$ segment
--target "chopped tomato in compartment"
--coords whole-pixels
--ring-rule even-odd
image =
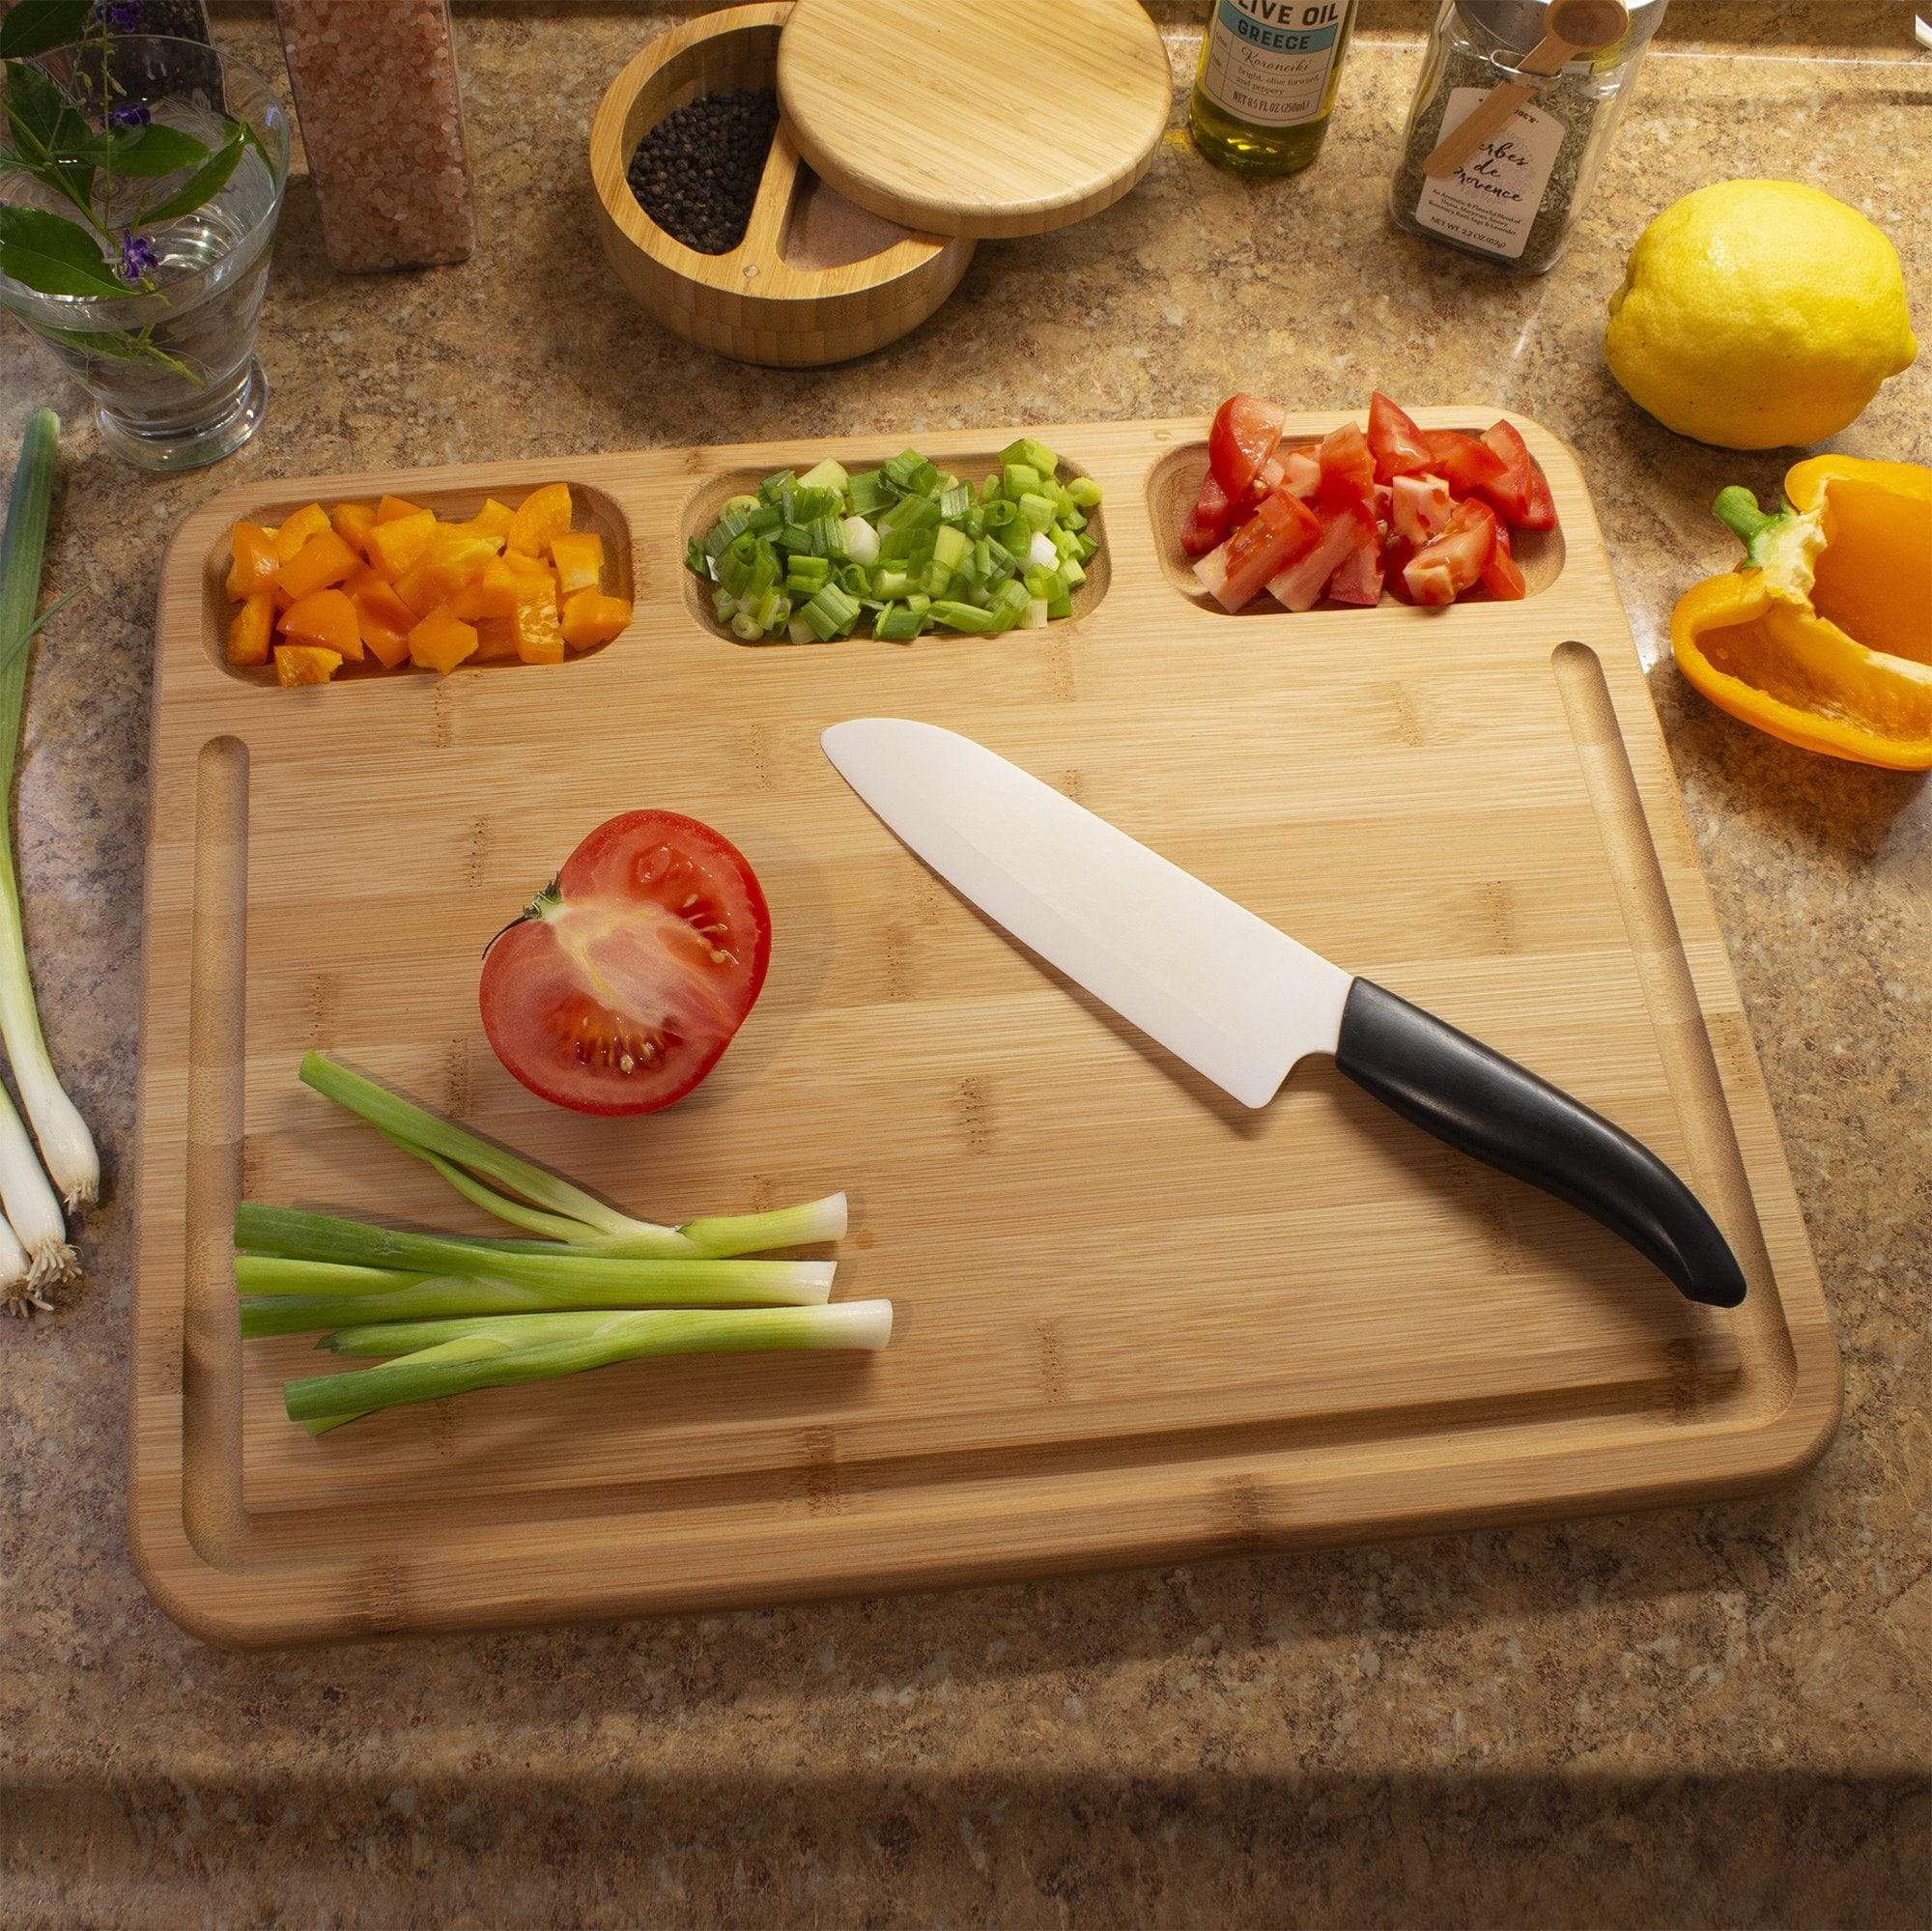
[[[1405,567],[1404,580],[1415,603],[1427,606],[1445,607],[1480,581],[1492,554],[1499,525],[1488,503],[1472,497],[1460,503],[1447,528],[1417,552]]]
[[[1273,452],[1281,435],[1286,412],[1276,405],[1244,392],[1229,396],[1215,415],[1208,437],[1209,460],[1214,472],[1231,500],[1239,498]]]
[[[1419,472],[1432,467],[1433,454],[1422,431],[1400,406],[1378,390],[1371,395],[1367,439],[1373,454],[1377,480],[1386,483],[1401,475]]]
[[[1241,610],[1274,575],[1317,541],[1322,528],[1315,514],[1293,497],[1278,492],[1264,498],[1254,516],[1224,544],[1194,566],[1197,579],[1230,612]]]

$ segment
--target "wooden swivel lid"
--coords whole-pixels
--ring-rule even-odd
[[[804,159],[843,196],[882,217],[932,234],[985,238],[1037,234],[1071,224],[1119,200],[1146,172],[1165,129],[1172,105],[1173,79],[1160,33],[1134,0],[799,0],[779,42],[778,81],[781,109]]]

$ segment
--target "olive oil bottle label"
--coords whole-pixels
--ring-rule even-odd
[[[1321,118],[1346,18],[1354,0],[1218,0],[1208,29],[1208,46],[1200,80],[1205,93],[1224,112],[1256,127],[1288,127]]]
[[[1564,125],[1546,112],[1525,105],[1469,160],[1450,177],[1426,183],[1414,212],[1420,225],[1502,259],[1516,260],[1521,256],[1541,205],[1565,135]],[[1448,96],[1438,140],[1454,132],[1489,91],[1483,88],[1456,88]]]

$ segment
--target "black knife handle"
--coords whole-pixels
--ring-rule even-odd
[[[1691,1301],[1734,1307],[1746,1297],[1746,1279],[1720,1230],[1678,1177],[1643,1145],[1563,1092],[1435,1016],[1365,979],[1356,978],[1346,1000],[1336,1055],[1338,1068],[1369,1093],[1446,1144],[1568,1202],[1611,1230],[1654,1263]]]

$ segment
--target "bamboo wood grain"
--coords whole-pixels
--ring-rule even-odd
[[[1580,475],[1559,442],[1518,422],[1551,480],[1563,530],[1523,553],[1534,594],[1519,604],[1225,616],[1189,596],[1173,531],[1205,466],[1201,422],[1049,426],[1037,432],[1103,486],[1105,558],[1068,623],[1007,638],[744,647],[718,632],[679,557],[733,479],[816,460],[879,461],[906,435],[243,485],[187,519],[162,571],[150,841],[129,1506],[135,1557],[156,1599],[196,1633],[242,1644],[690,1607],[1351,1539],[1735,1493],[1804,1466],[1835,1424],[1839,1377],[1824,1304],[1741,1007]],[[1259,1116],[1237,1108],[1032,961],[925,873],[850,795],[816,748],[826,724],[882,710],[950,724],[1014,758],[1301,938],[1494,1042],[1649,1141],[1712,1206],[1751,1281],[1735,1315],[1692,1307],[1595,1224],[1435,1145],[1313,1063]],[[296,1060],[322,1045],[649,1214],[676,1218],[852,1189],[838,1293],[891,1295],[899,1319],[885,1355],[632,1365],[544,1387],[497,1390],[311,1438],[281,1416],[281,1379],[320,1369],[305,1338],[237,1348],[219,1320],[232,1195],[487,1232],[428,1172],[298,1085]],[[594,823],[650,802],[716,823],[752,857],[774,907],[774,966],[753,1021],[696,1095],[646,1121],[601,1122],[547,1108],[497,1066],[474,1011],[480,946]],[[283,693],[220,664],[220,575],[231,519],[389,488],[452,511],[566,475],[637,593],[637,622],[605,650],[556,667],[491,666]],[[972,475],[1019,425],[916,439]],[[1424,412],[1430,426],[1482,426],[1493,410]]]
[[[790,1],[732,7],[674,27],[652,40],[611,83],[592,124],[589,153],[600,235],[607,259],[624,286],[660,324],[685,338],[738,359],[777,366],[810,366],[850,359],[897,339],[926,318],[953,290],[973,254],[973,241],[909,232],[840,199],[803,169],[789,128],[781,124],[773,142],[745,236],[738,246],[719,256],[701,254],[674,240],[644,213],[627,181],[629,163],[642,135],[677,107],[710,91],[773,85],[781,27],[791,11]]]
[[[778,79],[781,107],[809,162],[850,200],[887,218],[942,235],[985,238],[1038,234],[1072,224],[1111,205],[1140,181],[1157,149],[1172,108],[1173,78],[1160,33],[1136,0],[1055,0],[1051,6],[1014,6],[1008,0],[798,0],[779,43]]]

